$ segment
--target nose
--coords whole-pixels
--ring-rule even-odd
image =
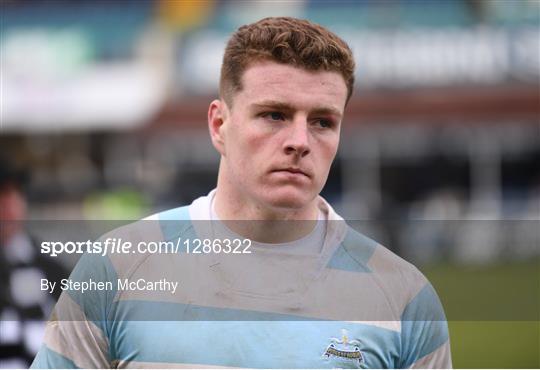
[[[310,153],[309,134],[309,130],[308,125],[305,119],[301,119],[303,120],[298,120],[292,123],[287,133],[287,136],[284,143],[284,149],[286,154],[291,155],[295,155],[299,157],[304,157]]]

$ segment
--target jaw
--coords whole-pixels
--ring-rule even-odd
[[[309,220],[317,216],[316,202],[317,194],[313,196],[308,195],[308,189],[292,184],[272,184],[265,186],[244,185],[232,180],[223,159],[220,165],[215,203],[218,216],[223,219],[234,220],[268,220],[289,219]]]
[[[274,209],[277,211],[296,212],[300,212],[304,209],[310,208],[315,197],[310,196],[307,189],[300,188],[294,185],[287,184],[285,185],[279,185],[265,191],[261,194],[264,198],[264,203],[268,205],[268,208]]]

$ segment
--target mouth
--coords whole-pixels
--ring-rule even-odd
[[[306,171],[296,167],[288,167],[284,168],[280,168],[272,171],[272,172],[276,172],[294,175],[299,176],[304,176],[308,178],[310,178],[311,177],[309,173]]]

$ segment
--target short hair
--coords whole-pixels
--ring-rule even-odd
[[[347,102],[352,94],[353,89],[355,64],[353,54],[347,43],[324,27],[306,20],[289,17],[268,17],[254,23],[242,26],[232,35],[226,46],[221,68],[220,85],[220,95],[230,107],[232,103],[232,95],[242,89],[242,76],[246,69],[255,62],[267,60],[290,65],[312,71],[324,70],[338,72],[344,79],[348,90]]]

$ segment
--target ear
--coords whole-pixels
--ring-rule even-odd
[[[208,125],[211,138],[213,145],[219,153],[223,156],[225,155],[225,129],[224,125],[229,115],[228,109],[225,102],[221,100],[215,100],[210,103],[208,111]]]

